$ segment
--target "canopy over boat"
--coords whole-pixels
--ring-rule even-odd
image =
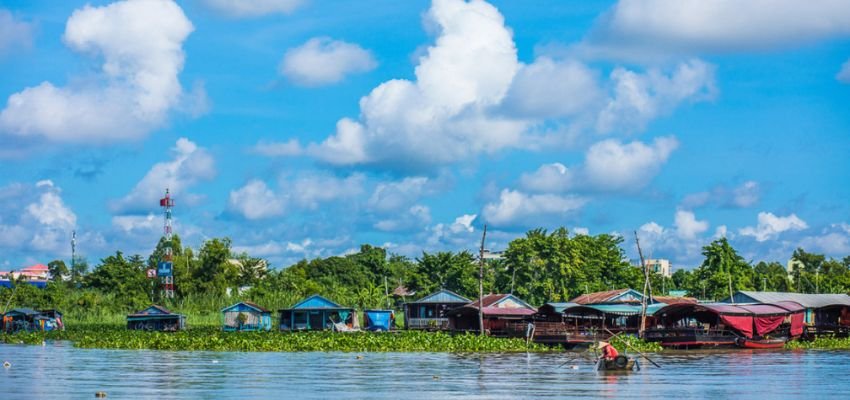
[[[674,317],[705,312],[717,315],[720,320],[729,327],[734,329],[747,338],[751,338],[755,335],[762,336],[774,331],[784,322],[786,317],[791,316],[792,327],[791,332],[792,337],[802,328],[801,319],[795,318],[801,309],[800,305],[793,302],[781,302],[784,304],[737,304],[719,303],[697,304],[675,304],[664,307],[656,311],[655,315],[665,317],[670,316]]]

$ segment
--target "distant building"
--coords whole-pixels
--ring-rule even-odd
[[[486,260],[491,259],[496,260],[503,259],[504,253],[503,251],[492,251],[488,249],[484,249],[483,254],[483,258]]]
[[[670,261],[666,259],[646,259],[644,264],[648,268],[653,272],[662,276],[668,278],[672,276]]]

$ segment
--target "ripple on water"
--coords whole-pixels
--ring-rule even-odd
[[[104,391],[112,398],[247,398],[252,397],[318,399],[332,398],[407,399],[455,398],[460,399],[565,398],[574,397],[649,398],[661,396],[678,400],[692,398],[810,398],[833,397],[846,391],[846,371],[850,364],[850,353],[835,351],[778,351],[682,352],[651,356],[664,367],[658,370],[643,361],[643,371],[630,374],[604,374],[593,371],[592,359],[578,353],[534,354],[354,353],[287,353],[177,352],[75,349],[66,343],[51,343],[46,346],[0,345],[0,360],[12,361],[13,368],[0,370],[0,398],[20,399],[37,398],[91,398],[96,391]]]

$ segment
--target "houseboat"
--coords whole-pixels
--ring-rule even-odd
[[[843,294],[813,294],[778,292],[739,291],[721,302],[733,304],[748,303],[757,303],[776,304],[780,302],[796,302],[804,308],[804,337],[815,337],[819,335],[846,337],[850,334],[850,296]]]
[[[185,315],[175,313],[159,305],[152,305],[145,309],[132,314],[127,315],[127,329],[132,330],[161,331],[171,332],[185,329]]]
[[[313,295],[298,303],[291,308],[279,310],[280,322],[279,327],[280,331],[315,331],[328,330],[343,331],[359,329],[359,322],[353,308],[340,306],[340,305],[319,295]]]
[[[271,311],[251,302],[243,301],[225,308],[221,310],[223,318],[223,331],[270,331],[272,328]]]
[[[449,320],[446,314],[448,310],[454,309],[470,303],[470,300],[451,291],[446,289],[442,289],[418,300],[405,303],[403,308],[404,310],[405,328],[411,330],[447,330],[449,327]]]
[[[785,303],[781,305],[765,304],[734,304],[718,303],[702,304],[680,303],[665,306],[655,312],[653,327],[645,332],[646,340],[659,342],[662,346],[670,348],[739,347],[750,348],[781,348],[792,336],[792,332],[799,332],[801,328],[800,307]]]

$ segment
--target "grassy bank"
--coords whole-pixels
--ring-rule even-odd
[[[527,346],[523,339],[504,339],[465,334],[461,335],[407,331],[388,333],[357,332],[353,333],[311,332],[223,332],[217,327],[194,327],[184,331],[172,333],[129,331],[118,325],[90,325],[83,327],[73,327],[63,332],[27,333],[0,336],[2,342],[11,343],[40,344],[45,340],[70,340],[76,347],[107,349],[143,349],[181,351],[260,351],[283,352],[322,351],[362,352],[451,352],[455,353],[522,352],[528,351],[539,352],[555,351],[551,347],[531,343]]]

